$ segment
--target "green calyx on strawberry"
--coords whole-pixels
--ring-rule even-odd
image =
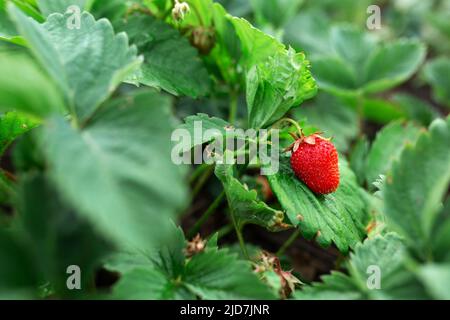
[[[340,183],[339,164],[338,154],[336,148],[330,140],[320,136],[320,133],[316,133],[309,136],[304,136],[302,132],[299,138],[296,134],[291,134],[296,140],[287,150],[292,151],[291,160],[291,166],[296,176],[308,186],[314,193],[323,195],[335,192],[338,188]]]

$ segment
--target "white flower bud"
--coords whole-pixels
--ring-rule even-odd
[[[189,3],[183,2],[180,3],[179,0],[175,0],[175,5],[173,9],[172,10],[172,15],[173,19],[177,21],[181,21],[184,19],[185,15],[189,13],[190,12],[190,8],[188,4]]]

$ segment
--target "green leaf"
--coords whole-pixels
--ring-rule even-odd
[[[433,120],[437,118],[439,114],[434,108],[434,107],[425,101],[418,98],[412,95],[403,93],[398,93],[393,96],[391,100],[393,103],[398,105],[405,112],[408,119],[414,120],[418,123],[425,126],[429,126]]]
[[[361,136],[357,141],[353,147],[351,151],[349,160],[350,164],[350,167],[355,174],[360,185],[363,185],[366,180],[366,173],[365,171],[367,159],[368,154],[370,149],[369,142],[366,136]]]
[[[303,0],[250,0],[251,4],[255,13],[256,19],[259,25],[268,23],[272,24],[276,28],[284,27],[283,26],[296,13],[303,2]]]
[[[443,208],[435,225],[435,229],[433,232],[434,235],[432,240],[433,252],[433,261],[440,262],[450,262],[450,253],[448,249],[450,248],[450,199],[448,196],[443,206]]]
[[[210,92],[211,86],[211,82],[207,71],[195,48],[190,45],[188,40],[180,35],[179,32],[167,24],[153,17],[146,15],[132,15],[125,20],[122,26],[119,27],[119,31],[125,31],[130,38],[130,42],[136,45],[145,58],[138,76],[138,81],[143,84],[165,90],[175,95],[184,95],[194,97],[206,96]]]
[[[245,69],[250,70],[253,66],[263,62],[276,53],[286,50],[284,45],[271,36],[254,27],[246,20],[242,18],[233,17],[228,15],[227,17],[232,23],[241,42],[242,54],[241,64]]]
[[[425,58],[426,48],[421,42],[414,40],[399,40],[383,46],[377,45],[369,33],[363,32],[349,25],[340,25],[331,29],[329,41],[331,48],[312,59],[312,70],[320,87],[333,94],[341,96],[354,96],[374,93],[390,89],[405,81],[415,73]]]
[[[122,24],[122,20],[126,13],[128,9],[128,3],[121,0],[111,0],[107,1],[101,0],[94,0],[90,12],[98,19],[103,18],[107,18],[114,26]]]
[[[211,10],[213,12],[214,26],[216,33],[215,45],[210,54],[211,57],[219,69],[222,76],[228,84],[236,84],[240,83],[240,70],[236,66],[237,62],[240,61],[241,55],[241,43],[233,24],[230,20],[224,8],[219,3],[214,3]]]
[[[306,51],[312,58],[322,54],[328,54],[331,50],[331,45],[329,40],[330,28],[330,23],[329,19],[323,11],[312,8],[303,10],[290,21],[285,27],[284,42],[289,44],[294,47],[298,51]],[[302,33],[298,31],[302,29]]]
[[[323,57],[312,60],[312,72],[316,78],[318,86],[323,90],[339,96],[351,96],[356,94],[357,86],[357,81],[356,76],[350,66],[343,62],[339,58],[333,57]]]
[[[89,10],[91,4],[94,0],[37,0],[37,3],[40,10],[45,16],[47,16],[53,13],[65,13],[70,6],[75,6],[79,7],[81,12],[84,10]]]
[[[393,163],[397,160],[404,149],[408,144],[413,145],[416,141],[420,133],[420,129],[413,124],[400,122],[397,121],[390,124],[378,132],[375,140],[367,157],[366,168],[366,173],[367,183],[370,185],[378,179],[380,175],[385,175],[391,168]]]
[[[248,72],[246,78],[246,96],[248,108],[249,120],[249,126],[257,129],[272,124],[284,116],[292,107],[300,104],[305,100],[313,97],[317,91],[317,86],[309,70],[309,61],[307,61],[303,53],[296,53],[291,47],[288,51],[284,50],[276,53],[263,62],[252,67]]]
[[[2,262],[0,265],[0,293],[11,292],[21,290],[27,290],[38,284],[39,276],[34,267],[34,258],[26,242],[21,239],[17,235],[3,229],[0,229],[0,259]]]
[[[202,299],[215,300],[222,300],[237,299],[241,300],[256,299],[273,299],[274,295],[267,285],[263,284],[251,270],[251,265],[246,261],[237,259],[237,255],[230,253],[225,249],[214,251],[212,250],[195,256],[186,264],[186,286],[194,293]]]
[[[291,223],[299,227],[303,235],[309,239],[314,238],[321,246],[329,246],[333,241],[341,252],[347,252],[349,247],[353,247],[365,237],[365,226],[367,218],[367,204],[364,192],[358,185],[354,175],[345,163],[341,160],[340,167],[341,182],[338,189],[335,193],[327,195],[316,195],[303,183],[296,177],[291,168],[289,158],[284,156],[280,162],[280,171],[276,174],[268,177],[271,187],[289,218]]]
[[[450,134],[450,117],[445,120],[435,120],[431,125],[428,132],[422,132],[414,146],[407,146],[402,153],[398,162],[394,163],[383,190],[383,197],[385,201],[385,213],[389,224],[403,236],[411,247],[416,250],[418,255],[425,259],[431,252],[431,247],[432,230],[441,206],[442,198],[447,191],[450,179]]]
[[[53,84],[29,58],[20,55],[12,56],[14,55],[1,54],[0,61],[0,72],[2,75],[0,78],[0,111],[19,111],[23,113],[41,118],[54,114],[59,114],[64,112],[64,105],[63,100],[59,92]]]
[[[369,93],[380,92],[394,87],[400,84],[412,76],[417,70],[424,60],[426,52],[425,46],[420,42],[412,40],[399,40],[395,42],[379,48],[369,57],[364,69],[364,92]]]
[[[402,108],[395,104],[385,100],[376,98],[363,99],[362,105],[363,113],[365,118],[375,123],[382,124],[386,124],[394,120],[403,119],[407,118],[407,113]]]
[[[325,94],[319,94],[319,96],[313,101],[299,108],[294,110],[294,116],[296,120],[306,119],[307,123],[314,126],[320,131],[324,133],[324,136],[333,137],[333,142],[338,150],[341,152],[347,151],[350,143],[354,139],[355,139],[359,131],[358,121],[356,112],[332,96]]]
[[[357,300],[364,299],[364,296],[360,293],[358,288],[347,276],[340,272],[333,271],[330,275],[321,276],[322,283],[314,283],[309,286],[305,286],[301,291],[297,290],[294,294],[294,298],[297,300]]]
[[[425,264],[419,268],[418,273],[419,277],[429,293],[434,299],[449,300],[450,298],[450,264]]]
[[[33,0],[4,0],[6,1],[4,2],[9,1],[19,8],[23,13],[37,21],[41,23],[45,21],[45,19],[39,11],[36,6],[36,2]]]
[[[62,201],[59,195],[43,174],[33,174],[21,175],[18,191],[18,206],[20,214],[17,222],[20,226],[21,236],[28,241],[27,245],[33,252],[35,258],[32,267],[41,273],[43,283],[48,281],[59,297],[78,297],[89,294],[91,282],[100,263],[100,259],[107,254],[112,247],[103,238],[95,233],[92,227],[84,219],[80,219],[74,211]],[[68,290],[67,285],[67,268],[71,265],[78,265],[82,271],[81,284],[81,290]],[[51,199],[51,201],[42,201],[42,199]],[[90,250],[81,250],[88,247]]]
[[[252,26],[247,20],[227,15],[227,19],[231,22],[240,41],[240,47],[242,52],[238,65],[244,71],[246,86],[246,95],[249,117],[248,122],[250,127],[258,129],[269,125],[278,120],[294,106],[315,95],[317,91],[317,87],[309,69],[309,62],[305,57],[304,53],[297,53],[291,48],[287,49],[284,45],[273,37]],[[224,65],[230,65],[229,61]],[[223,68],[223,60],[221,63]]]
[[[115,265],[107,265],[108,269],[121,271],[122,275],[118,283],[113,289],[113,297],[124,299],[188,299],[192,300],[197,297],[201,299],[270,299],[274,297],[269,288],[251,270],[251,264],[247,261],[238,259],[237,254],[231,254],[227,249],[219,250],[208,244],[204,251],[196,254],[188,260],[184,255],[185,241],[181,230],[172,226],[171,233],[175,239],[170,246],[162,246],[160,250],[155,252],[143,252],[116,257]]]
[[[404,266],[406,259],[406,248],[399,237],[395,233],[390,233],[384,236],[377,236],[357,245],[354,252],[350,255],[350,259],[346,268],[349,272],[349,276],[340,272],[334,272],[330,275],[322,277],[322,283],[314,283],[310,286],[305,287],[302,291],[297,291],[295,295],[296,299],[318,299],[322,300],[337,299],[418,299],[427,296],[413,274],[407,270]],[[368,285],[370,280],[369,277],[377,275],[372,271],[373,266],[379,270],[380,282],[380,289],[370,289]]]
[[[424,76],[427,82],[431,85],[433,89],[433,93],[435,100],[450,108],[450,82],[449,78],[450,70],[450,58],[444,57],[439,57],[427,63],[424,69]]]
[[[0,169],[0,205],[2,205],[10,203],[11,201],[14,190],[13,182],[9,179],[6,176],[3,170]],[[0,210],[0,227],[2,226],[3,222],[7,219],[3,214],[3,210]]]
[[[38,125],[37,121],[21,114],[16,112],[8,112],[0,116],[0,158],[4,152],[11,142],[13,142],[16,138],[32,129]]]
[[[5,0],[0,0],[0,40],[6,41],[9,42],[16,44],[22,45],[26,44],[22,37],[18,36],[18,32],[14,24],[10,19],[8,16],[6,11]]]
[[[277,231],[285,229],[286,225],[283,223],[284,215],[282,211],[276,210],[270,207],[262,201],[258,199],[257,190],[249,190],[235,177],[233,172],[234,166],[223,164],[217,164],[216,166],[215,173],[222,183],[227,196],[230,209],[239,228],[241,228],[246,224],[255,224],[264,227],[270,231]]]
[[[106,20],[95,21],[90,13],[84,12],[81,16],[80,29],[70,29],[67,25],[70,14],[63,15],[55,13],[50,16],[44,24],[40,24],[25,15],[12,4],[9,8],[9,12],[21,34],[25,37],[31,49],[46,70],[60,87],[72,112],[81,120],[88,118],[125,78],[131,72],[140,64],[141,60],[136,57],[136,48],[128,46],[127,36],[122,33],[115,36],[111,24]]]
[[[106,106],[81,130],[72,129],[65,121],[56,118],[49,120],[40,139],[49,165],[51,177],[64,197],[82,214],[110,239],[115,240],[125,246],[149,246],[165,235],[169,224],[169,218],[175,217],[175,213],[183,207],[186,196],[180,168],[171,162],[170,134],[172,130],[169,99],[153,92],[146,91],[138,92],[113,101]]]
[[[331,29],[330,40],[333,48],[342,61],[352,68],[352,72],[356,75],[357,83],[360,85],[363,80],[359,71],[361,67],[373,51],[376,45],[375,41],[370,34],[359,30],[349,25],[343,25]]]
[[[168,279],[165,274],[158,270],[149,266],[145,268],[137,268],[131,270],[122,276],[122,278],[114,289],[114,297],[117,299],[140,300],[176,300],[187,299],[192,300],[196,297],[187,291],[182,287],[178,286]]]

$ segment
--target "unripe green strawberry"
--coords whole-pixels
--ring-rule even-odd
[[[339,185],[340,179],[338,159],[338,154],[333,144],[328,140],[316,134],[310,136],[301,138],[294,144],[291,159],[291,167],[298,178],[302,181],[316,194],[327,194],[335,192]]]

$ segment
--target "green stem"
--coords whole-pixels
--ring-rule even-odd
[[[209,217],[213,215],[217,209],[221,204],[225,198],[225,191],[222,191],[222,192],[214,201],[204,213],[202,216],[191,229],[188,233],[188,238],[191,238],[195,236],[199,231],[202,226],[209,218]]]
[[[192,200],[195,199],[198,194],[202,189],[213,173],[214,172],[214,168],[213,166],[209,166],[202,174],[194,187],[191,197]]]
[[[299,228],[294,232],[293,232],[289,238],[286,241],[280,248],[277,252],[276,255],[279,256],[283,255],[289,246],[300,236],[301,232],[300,228]]]
[[[236,218],[233,211],[231,209],[231,216],[235,230],[239,243],[242,253],[246,259],[250,260],[250,259],[245,243],[242,232],[242,227],[239,226],[236,220]]]
[[[204,163],[204,164],[199,165],[194,171],[191,176],[189,180],[189,183],[194,183],[205,171],[210,165]]]
[[[295,127],[300,135],[301,136],[303,136],[303,131],[299,124],[295,121],[289,118],[282,118],[273,125],[272,128],[275,128],[282,124],[284,122],[285,122],[289,123]]]
[[[227,235],[234,230],[234,225],[228,224],[220,229],[217,233],[218,233],[218,239],[220,239]]]

